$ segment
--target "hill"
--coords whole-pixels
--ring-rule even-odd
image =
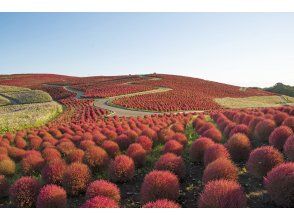
[[[282,83],[278,83],[273,86],[268,88],[264,88],[265,91],[267,91],[275,93],[289,96],[294,97],[294,86],[286,85]]]

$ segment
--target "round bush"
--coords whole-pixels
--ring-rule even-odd
[[[14,147],[9,147],[8,149],[8,153],[9,157],[10,157],[16,162],[20,161],[26,153],[26,151],[25,150]]]
[[[247,199],[242,187],[236,182],[234,181],[225,180],[221,179],[223,180],[217,180],[208,182],[205,186],[203,191],[200,195],[199,199],[198,200],[198,207],[201,208],[245,208],[247,205]]]
[[[229,158],[229,154],[226,148],[221,144],[214,144],[206,149],[204,153],[204,165],[206,166],[210,163],[214,161],[219,158]]]
[[[100,196],[96,196],[96,197],[90,199],[85,202],[81,207],[84,208],[118,208],[118,204],[112,199],[107,197]]]
[[[214,128],[211,128],[207,130],[201,135],[204,137],[212,139],[215,142],[220,143],[222,139],[222,134],[218,129]]]
[[[138,137],[136,141],[138,143],[142,145],[142,146],[148,153],[151,152],[153,143],[152,139],[151,139],[147,136],[142,135]]]
[[[223,132],[223,133],[225,137],[229,137],[229,135],[231,131],[236,125],[236,124],[231,122],[229,123],[228,124],[225,128]]]
[[[214,124],[210,122],[209,123],[207,122],[197,130],[197,133],[201,135],[206,131],[212,128],[215,128]]]
[[[15,140],[15,146],[18,148],[22,149],[26,148],[27,144],[25,140],[21,137],[20,136],[16,136],[14,142]]]
[[[145,128],[147,129],[142,130],[141,136],[142,135],[149,137],[151,140],[156,141],[157,141],[158,137],[156,131],[154,131],[154,130],[150,128]]]
[[[287,113],[281,112],[279,113],[274,115],[274,119],[276,123],[278,126],[282,124],[285,119],[289,117]]]
[[[55,185],[46,185],[41,188],[41,189],[37,199],[37,208],[65,208],[67,203],[67,197],[66,192],[62,187]]]
[[[125,155],[118,155],[120,156],[116,156],[114,160],[112,160],[109,166],[109,170],[108,171],[110,179],[115,182],[126,182],[130,180],[134,177],[135,167],[133,159]]]
[[[264,179],[264,184],[267,191],[272,200],[279,206],[284,207],[293,207],[294,205],[294,165],[293,161],[288,163],[284,163],[277,166],[270,171]]]
[[[0,160],[0,175],[10,176],[14,175],[16,169],[16,165],[14,161],[9,158],[8,156],[4,155],[5,156],[4,158]]]
[[[269,137],[271,133],[276,127],[275,122],[273,120],[267,119],[266,120],[260,121],[256,126],[254,132],[255,137],[258,141],[263,142],[268,142]]]
[[[277,149],[282,150],[285,143],[288,137],[292,135],[293,133],[292,129],[286,126],[280,126],[276,128],[272,132],[269,137],[269,141],[270,145],[272,145],[277,148]]]
[[[62,160],[55,160],[48,162],[43,168],[41,173],[42,177],[42,179],[48,184],[55,184],[59,185],[62,183],[62,179],[66,169],[66,165],[64,161]]]
[[[286,140],[286,144],[285,142],[283,149],[285,154],[290,161],[294,161],[294,135],[292,135]]]
[[[109,159],[108,155],[104,149],[99,147],[89,147],[85,152],[84,158],[84,162],[91,168],[97,170],[101,170],[108,166]]]
[[[120,150],[124,151],[125,150],[128,148],[131,143],[130,139],[129,138],[126,134],[122,134],[118,136],[115,140],[115,141],[119,146]]]
[[[16,180],[12,186],[10,188],[9,192],[10,200],[13,204],[16,207],[23,208],[27,208],[35,206],[35,205],[39,191],[41,187],[39,181],[32,177],[21,177],[20,179]]]
[[[109,140],[105,140],[102,145],[102,148],[107,152],[109,156],[113,158],[117,155],[119,154],[119,146],[116,142]]]
[[[291,117],[286,118],[282,124],[283,125],[290,127],[294,133],[294,116],[289,116]]]
[[[284,162],[283,157],[283,156],[278,150],[271,146],[264,146],[256,149],[251,152],[248,160],[246,166],[248,170],[249,173],[258,178],[260,178],[264,177],[267,173],[269,171],[276,166]]]
[[[231,161],[225,158],[220,158],[208,164],[204,171],[202,179],[203,182],[206,183],[213,180],[224,179],[235,181],[237,181],[238,177],[238,167],[231,162]]]
[[[118,203],[120,202],[120,191],[118,187],[114,184],[106,180],[97,180],[89,184],[86,193],[86,198],[89,199],[94,197],[99,196],[107,197],[112,199]]]
[[[253,117],[255,118],[251,119],[251,121],[250,121],[248,126],[251,137],[252,136],[254,135],[254,131],[257,124],[262,121],[265,120],[261,117]]]
[[[69,163],[78,162],[83,162],[83,160],[85,153],[84,151],[80,149],[76,149],[76,150],[71,151],[67,156],[66,158]]]
[[[181,144],[175,140],[169,140],[169,141],[165,143],[163,150],[163,153],[173,153],[177,155],[181,155],[183,151],[183,149],[184,149],[182,144]]]
[[[185,134],[181,133],[174,133],[176,134],[172,135],[170,139],[176,140],[176,141],[180,143],[184,146],[188,143],[188,140]]]
[[[153,167],[157,170],[166,170],[171,172],[178,176],[178,178],[184,178],[186,171],[185,165],[183,160],[181,156],[178,156],[172,153],[167,153],[163,155],[162,155],[155,164],[155,167]]]
[[[21,166],[22,172],[26,175],[32,175],[32,174],[40,172],[45,163],[45,160],[40,156],[34,153],[29,153],[31,154],[28,154],[23,158],[21,162]]]
[[[0,198],[3,198],[8,196],[9,186],[9,185],[4,175],[0,175]]]
[[[61,159],[61,155],[59,151],[54,148],[48,147],[46,147],[42,152],[42,156],[47,162],[50,161],[58,159]]]
[[[169,140],[171,139],[171,138],[175,133],[174,131],[168,128],[164,129],[161,129],[158,133],[158,137],[159,141],[164,143]]]
[[[171,127],[171,129],[175,132],[184,132],[185,128],[183,124],[179,123],[174,123]]]
[[[175,200],[178,198],[179,194],[179,183],[178,179],[176,175],[168,171],[152,171],[144,177],[144,179],[143,183],[141,187],[141,200],[143,204],[144,204],[151,201],[155,201],[159,199],[166,199]]]
[[[240,133],[236,133],[230,137],[226,144],[226,146],[229,152],[232,159],[237,162],[246,161],[247,161],[248,158],[251,150],[252,150],[251,144],[249,138],[244,134]]]
[[[128,148],[126,152],[126,155],[132,158],[135,163],[136,166],[141,167],[145,162],[147,153],[141,145],[137,143],[132,143]]]
[[[91,173],[87,165],[80,163],[72,163],[67,167],[65,172],[63,176],[62,184],[66,190],[69,195],[71,195],[75,196],[81,193],[85,192],[88,185],[91,180]]]
[[[160,199],[158,200],[157,200],[153,202],[149,202],[144,205],[143,208],[181,208],[181,206],[177,203],[173,201],[166,199]]]
[[[189,150],[190,157],[193,162],[203,162],[204,154],[205,150],[209,147],[213,145],[214,143],[211,139],[203,137],[199,138],[193,142]]]

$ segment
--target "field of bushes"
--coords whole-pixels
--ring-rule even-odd
[[[14,133],[8,132],[0,136],[0,207],[76,207],[93,208],[140,207],[151,208],[158,207],[169,208],[192,207],[294,207],[294,187],[294,107],[288,106],[283,107],[235,110],[220,110],[197,114],[168,114],[139,117],[104,117],[104,114],[97,115],[93,109],[86,110],[89,103],[80,103],[79,118],[75,118],[66,112],[54,121],[40,128],[27,129]],[[75,106],[77,100],[68,99],[66,104]]]

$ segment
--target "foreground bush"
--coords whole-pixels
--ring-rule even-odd
[[[119,151],[120,151],[119,146],[116,142],[109,140],[105,140],[102,145],[102,148],[107,152],[109,156],[113,158],[114,157],[117,155],[118,155]]]
[[[289,136],[293,135],[293,133],[292,129],[286,126],[282,126],[275,128],[269,137],[269,141],[270,145],[272,145],[278,149],[278,150],[282,150],[284,145],[286,141]]]
[[[72,163],[67,167],[65,172],[63,176],[62,184],[66,190],[69,195],[75,196],[86,191],[86,189],[91,179],[91,173],[87,165],[80,163]]]
[[[250,141],[248,137],[244,134],[240,133],[235,133],[237,134],[233,134],[229,139],[226,144],[226,146],[229,152],[232,159],[236,162],[247,161],[248,158],[251,150],[252,149]]]
[[[16,180],[9,190],[9,194],[10,200],[13,204],[16,207],[23,208],[27,208],[35,206],[35,205],[39,191],[41,187],[39,181],[32,177],[21,177],[20,179]]]
[[[256,149],[251,152],[249,158],[247,162],[246,167],[247,168],[249,173],[258,178],[260,178],[264,177],[267,173],[269,171],[276,166],[284,162],[283,156],[280,152],[273,147],[271,146],[264,146]]]
[[[203,137],[201,137],[194,141],[191,146],[189,151],[191,160],[194,162],[203,162],[204,154],[205,150],[209,147],[213,145],[214,143],[211,139]]]
[[[65,163],[63,160],[54,160],[56,161],[51,161],[46,164],[43,168],[41,173],[42,177],[43,180],[48,184],[55,184],[60,185],[62,182],[63,176],[65,172],[66,168],[66,164]]]
[[[285,154],[290,161],[294,161],[294,135],[292,135],[286,140],[286,144],[285,142],[283,149]]]
[[[181,144],[175,140],[169,140],[169,141],[165,143],[163,150],[163,153],[173,153],[177,155],[181,155],[183,151],[183,149],[184,149],[182,144]]]
[[[294,205],[294,165],[293,161],[288,163],[284,163],[277,166],[270,171],[264,179],[264,184],[271,198],[278,206],[285,207],[293,207]]]
[[[214,161],[219,158],[229,158],[229,154],[226,148],[221,144],[214,144],[206,149],[204,155],[204,165],[206,166],[210,163]]]
[[[134,161],[129,157],[125,155],[119,155],[121,156],[116,156],[114,160],[110,163],[108,172],[109,174],[110,179],[114,181],[115,182],[126,182],[130,180],[134,177],[135,168]]]
[[[158,200],[157,200],[153,202],[149,202],[144,205],[143,208],[180,208],[181,206],[177,203],[173,201],[165,199],[160,199]]]
[[[237,181],[238,177],[238,167],[235,165],[229,160],[225,158],[220,158],[208,164],[203,173],[202,181],[205,183],[206,183],[213,180],[224,179],[235,181]]]
[[[89,185],[86,192],[86,198],[90,199],[91,198],[98,196],[100,196],[107,197],[112,199],[118,203],[120,202],[120,191],[118,187],[114,184],[106,180],[97,180],[93,182],[89,184]]]
[[[10,176],[14,175],[16,168],[15,162],[8,157],[9,156],[4,155],[3,155],[1,160],[0,158],[0,175]]]
[[[162,155],[155,164],[154,168],[157,170],[166,170],[171,172],[177,175],[179,179],[184,178],[186,171],[186,170],[184,161],[181,156],[178,156],[172,153],[165,153],[167,154]]]
[[[45,185],[45,186],[41,188],[40,192],[37,199],[37,207],[40,208],[62,208],[66,207],[67,202],[67,198],[65,190],[61,187],[56,185]]]
[[[166,199],[175,200],[178,198],[179,194],[179,182],[177,176],[168,171],[152,171],[144,177],[144,179],[143,183],[141,187],[141,202],[144,204],[150,201],[155,201],[159,199]]]
[[[201,208],[245,208],[247,205],[247,201],[246,196],[242,188],[238,183],[234,181],[222,180],[216,180],[210,182],[206,184],[203,191],[200,195],[199,199],[198,200],[198,207]]]
[[[147,153],[142,146],[138,143],[132,143],[128,148],[126,152],[126,155],[133,159],[133,162],[134,160],[136,166],[139,167],[143,166],[143,163],[144,165],[146,159]]]
[[[117,203],[112,199],[108,197],[98,196],[95,197],[90,199],[85,202],[81,207],[84,208],[117,208],[119,207]]]

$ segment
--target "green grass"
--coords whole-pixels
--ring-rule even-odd
[[[43,91],[39,90],[30,90],[26,91],[10,92],[3,93],[0,93],[0,95],[4,96],[5,98],[10,99],[12,103],[19,104],[39,103],[48,102],[52,101],[52,100],[51,96],[47,93]]]
[[[52,101],[53,102],[42,103],[26,104],[16,105],[12,105],[4,106],[0,107],[0,133],[3,133],[9,131],[21,130],[23,129],[42,126],[43,125],[50,121],[62,112],[62,106],[56,102]]]
[[[0,106],[3,106],[11,104],[11,102],[9,101],[10,100],[0,95]]]
[[[0,93],[12,92],[27,91],[31,91],[29,90],[31,89],[27,88],[12,86],[0,85]]]

